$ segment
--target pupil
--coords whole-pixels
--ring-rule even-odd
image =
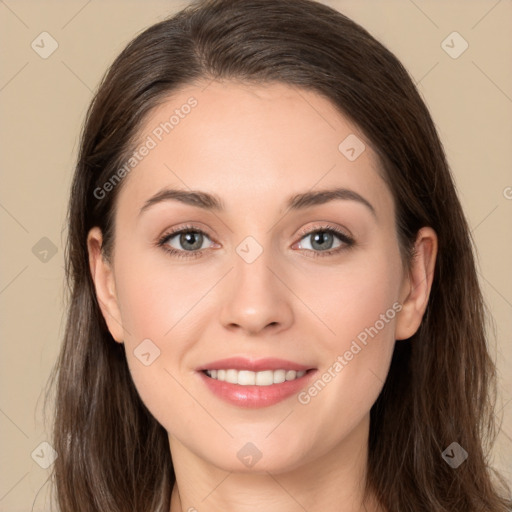
[[[324,231],[322,232],[317,232],[313,237],[313,241],[312,245],[314,248],[316,244],[317,245],[319,249],[327,249],[331,247],[332,243],[331,244],[326,244],[329,246],[327,247],[323,245],[322,244],[329,240],[332,242],[332,234]]]
[[[180,238],[180,242],[184,248],[187,248],[187,244],[189,243],[193,244],[191,245],[193,246],[188,248],[192,250],[201,248],[202,243],[201,234],[196,232],[187,232],[189,233],[182,234]],[[199,238],[199,242],[194,244],[193,239],[196,236],[200,237]]]

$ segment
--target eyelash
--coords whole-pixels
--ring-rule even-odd
[[[189,251],[177,250],[168,246],[167,243],[170,239],[179,234],[191,232],[198,233],[210,238],[207,233],[191,225],[187,225],[176,230],[166,233],[158,240],[157,245],[172,256],[179,258],[194,258],[202,256],[205,249],[194,251]],[[335,235],[346,245],[327,251],[316,251],[309,249],[306,250],[314,253],[314,258],[330,256],[351,248],[355,245],[355,240],[340,230],[331,226],[326,225],[316,227],[311,230],[300,233],[300,240],[308,235],[312,235],[318,232],[327,232]]]

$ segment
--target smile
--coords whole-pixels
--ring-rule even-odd
[[[260,386],[269,386],[273,384],[279,384],[288,381],[292,381],[302,377],[307,372],[304,370],[298,371],[281,369],[260,371],[256,372],[248,370],[224,369],[216,370],[205,370],[206,375],[213,379],[243,386],[253,385]]]

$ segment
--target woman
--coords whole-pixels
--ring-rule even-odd
[[[70,288],[70,307],[62,353],[56,366],[57,404],[53,445],[59,455],[54,466],[58,502],[61,511],[164,511],[243,510],[503,512],[511,506],[509,491],[487,466],[486,451],[494,432],[492,401],[495,369],[486,347],[483,304],[467,225],[434,124],[406,71],[394,56],[362,28],[332,8],[307,0],[211,0],[196,3],[138,35],[111,65],[88,111],[70,198],[67,272]]]

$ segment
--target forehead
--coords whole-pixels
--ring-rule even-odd
[[[339,186],[350,188],[366,197],[371,196],[377,209],[392,207],[390,194],[380,175],[378,159],[361,131],[337,110],[329,100],[318,93],[279,83],[259,85],[231,81],[213,82],[186,86],[174,92],[147,116],[139,132],[137,148],[144,146],[150,148],[127,175],[121,195],[128,199],[129,206],[141,208],[145,200],[163,187],[200,190],[225,198],[226,208],[261,208],[263,200],[280,206],[282,198],[316,188]]]

